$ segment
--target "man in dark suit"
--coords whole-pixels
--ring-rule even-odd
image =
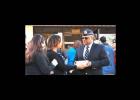
[[[102,45],[96,44],[94,42],[95,39],[93,31],[91,29],[87,29],[83,31],[82,37],[84,40],[84,45],[78,48],[77,50],[76,61],[84,61],[86,62],[82,63],[81,62],[76,64],[77,68],[76,66],[76,70],[73,71],[73,74],[76,75],[102,75],[102,67],[109,64],[109,62],[106,52],[104,50]]]

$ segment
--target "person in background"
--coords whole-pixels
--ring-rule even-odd
[[[109,65],[108,66],[104,66],[102,72],[103,70],[103,75],[114,75],[115,74],[115,70],[114,59],[114,52],[112,47],[107,43],[106,42],[106,37],[104,36],[103,35],[100,39],[100,40],[102,44],[103,45],[108,57],[109,61]]]
[[[67,59],[66,58],[67,62],[66,65],[67,65],[72,68],[74,67],[74,65],[76,54],[76,49],[80,47],[82,44],[80,40],[75,40],[73,46],[71,45],[67,45],[67,49],[68,48],[66,52],[65,52]]]
[[[114,52],[114,63],[116,67],[116,40],[114,39],[113,41],[113,45],[112,45]]]
[[[66,44],[65,48],[65,52],[64,52],[66,59],[65,60],[65,64],[68,65],[73,65],[74,63],[74,58],[73,58],[75,55],[75,50],[72,45],[73,44]]]

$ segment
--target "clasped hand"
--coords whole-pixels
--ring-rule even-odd
[[[76,61],[75,64],[77,67],[77,69],[83,69],[88,67],[91,66],[91,62],[88,60],[85,60],[81,61]]]

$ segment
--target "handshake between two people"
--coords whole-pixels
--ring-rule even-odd
[[[87,60],[83,60],[81,61],[75,61],[76,69],[84,69],[91,66],[91,61]],[[71,73],[75,70],[73,69],[68,72]]]
[[[91,61],[87,60],[83,60],[81,61],[75,61],[76,68],[79,69],[83,69],[88,67],[91,66]]]

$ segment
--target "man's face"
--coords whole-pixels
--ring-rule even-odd
[[[92,41],[93,40],[91,36],[83,36],[82,39],[83,40],[85,45],[89,45]]]
[[[85,40],[86,39],[82,38],[82,44],[85,45]]]

